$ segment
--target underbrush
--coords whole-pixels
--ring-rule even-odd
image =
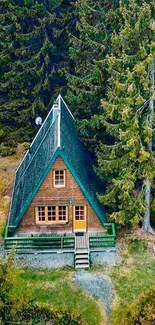
[[[117,315],[115,312],[115,317],[113,317],[113,325],[147,325],[154,325],[155,323],[155,285],[149,288],[149,289],[144,291],[143,293],[139,295],[135,301],[129,305],[122,308],[120,305],[117,309]]]

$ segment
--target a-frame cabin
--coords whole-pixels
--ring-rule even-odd
[[[60,94],[48,114],[16,172],[15,181],[13,192],[7,229],[8,236],[12,237],[35,237],[59,235],[64,236],[70,235],[104,233],[106,229],[102,226],[105,221],[105,215],[104,208],[99,202],[96,195],[97,191],[96,182],[90,158],[79,137],[74,118]]]
[[[103,222],[105,222],[105,213],[98,201],[96,195],[97,188],[94,183],[94,175],[88,153],[80,141],[76,128],[74,118],[60,94],[41,127],[24,158],[17,170],[9,220],[9,226],[13,227],[16,234],[27,233],[31,234],[46,233],[98,232],[103,232]]]

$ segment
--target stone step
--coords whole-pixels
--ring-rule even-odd
[[[89,259],[88,258],[86,259],[79,259],[75,261],[75,265],[80,264],[89,264]]]
[[[90,265],[89,260],[89,248],[88,250],[89,243],[89,239],[88,234],[84,234],[83,236],[76,236],[75,241],[76,239],[76,243],[75,248],[76,246],[75,253],[75,268],[78,269],[82,269],[89,268]]]
[[[88,250],[87,252],[75,252],[75,255],[79,256],[80,255],[89,255],[89,254]]]
[[[87,253],[86,255],[80,255],[76,256],[78,255],[75,256],[75,260],[84,259],[88,259],[89,261],[89,257]]]
[[[82,269],[87,268],[89,268],[89,264],[87,263],[83,264],[79,264],[75,265],[75,268],[77,269],[81,268],[80,269],[84,268]]]

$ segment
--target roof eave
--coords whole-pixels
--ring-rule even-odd
[[[11,219],[11,216],[9,216],[8,222],[8,226],[15,226],[17,228],[26,212],[28,209],[30,205],[38,191],[44,181],[52,166],[57,158],[60,154],[61,149],[59,148],[58,147],[54,154],[49,164],[44,173],[40,179],[35,189],[30,196],[24,206],[24,207],[20,213],[17,219],[15,220],[18,221],[14,224],[12,224],[10,225],[9,223]]]

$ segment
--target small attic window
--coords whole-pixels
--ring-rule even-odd
[[[56,169],[58,170],[53,170],[53,186],[56,187],[65,187],[66,179],[66,171],[64,170],[60,170]]]

